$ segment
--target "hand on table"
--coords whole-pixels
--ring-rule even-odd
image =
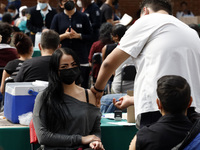
[[[120,100],[118,102],[114,97],[113,99],[113,103],[115,106],[116,107],[119,109],[125,109],[130,106],[133,105],[134,105],[134,100],[133,96],[130,96],[126,95],[124,96],[118,99]]]

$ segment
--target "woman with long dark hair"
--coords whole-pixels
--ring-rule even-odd
[[[77,150],[87,149],[104,150],[100,137],[101,137],[100,122],[101,117],[100,110],[96,105],[96,99],[92,92],[77,85],[76,84],[80,77],[80,64],[78,58],[75,53],[71,49],[65,48],[66,49],[60,48],[54,52],[50,61],[49,76],[49,84],[47,88],[43,92],[39,93],[36,99],[33,114],[33,121],[39,143],[43,149],[58,149]]]

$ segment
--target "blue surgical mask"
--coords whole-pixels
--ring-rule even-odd
[[[38,4],[41,10],[42,10],[47,7],[47,3],[42,3],[38,2]]]
[[[13,18],[14,14],[14,13],[10,13],[10,14]]]

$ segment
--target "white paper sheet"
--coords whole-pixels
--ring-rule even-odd
[[[119,23],[120,24],[124,25],[125,26],[126,26],[131,22],[133,18],[127,14],[125,13],[121,19]]]

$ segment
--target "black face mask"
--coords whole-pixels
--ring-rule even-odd
[[[74,9],[75,5],[74,1],[68,0],[70,1],[68,1],[64,4],[64,8],[69,11]]]
[[[81,74],[79,67],[73,67],[75,68],[65,69],[60,70],[60,78],[62,82],[69,85],[73,83],[73,82],[77,80],[78,77],[80,77],[80,72]]]

